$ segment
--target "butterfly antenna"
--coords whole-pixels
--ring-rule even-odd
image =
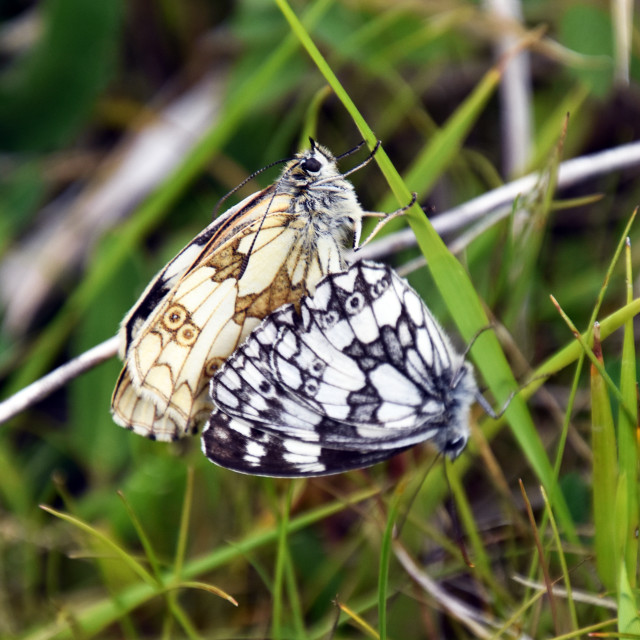
[[[339,160],[343,158],[353,154],[359,150],[365,143],[365,141],[363,140],[351,149],[335,157],[336,160]]]
[[[381,145],[381,141],[378,140],[373,150],[369,154],[367,158],[362,162],[356,166],[352,168],[343,174],[342,173],[342,177],[346,177],[364,167],[371,162]],[[353,152],[353,150],[335,158],[338,159]]]
[[[293,158],[287,158],[275,161],[256,171],[250,175],[230,191],[223,196],[217,203],[214,209],[213,216],[214,220],[217,217],[221,206],[228,198],[261,173],[277,165],[283,164],[290,161]]]
[[[466,360],[472,347],[480,336],[487,331],[493,330],[493,324],[490,323],[477,331],[471,339],[469,343],[464,351],[462,355],[465,360]]]
[[[376,145],[367,158],[362,162],[356,166],[352,168],[343,174],[338,175],[340,179],[344,178],[355,172],[359,170],[371,162],[377,151],[381,145],[381,141],[377,141]],[[318,180],[313,183],[313,187],[327,183],[335,181],[338,178],[335,176],[331,176],[320,180]],[[352,150],[341,156],[335,157],[336,160],[354,151]]]
[[[511,392],[500,410],[496,412],[483,395],[478,390],[475,394],[475,400],[489,417],[495,420],[499,419],[504,415],[513,397],[524,387],[521,387]],[[465,361],[472,347],[481,334],[493,328],[492,324],[490,324],[477,331],[466,348],[463,354]]]
[[[278,192],[277,183],[274,192],[262,218],[257,231],[253,238],[251,245],[246,255],[243,259],[240,269],[238,280],[242,277],[246,270],[250,256],[254,248],[257,237],[261,230],[272,203]],[[354,172],[367,165],[373,158],[378,149],[381,145],[381,141],[378,140],[376,145],[367,158],[361,163],[344,174],[342,174],[342,178]],[[284,163],[294,158],[291,158],[272,163],[250,176],[223,198],[223,200],[236,191],[242,186],[256,175],[269,168],[277,164]],[[354,152],[362,146],[364,141],[355,148],[337,157],[341,158]],[[314,139],[309,136],[310,145],[311,149],[315,149],[317,145]],[[315,185],[334,180],[334,178],[330,178],[316,182]],[[217,212],[222,201],[221,200],[216,208]]]
[[[266,208],[256,232],[253,237],[250,247],[243,259],[241,265],[238,277],[239,281],[246,271],[250,257],[252,253],[259,234],[263,226],[272,204],[278,192],[278,186],[280,182],[279,180],[274,187],[273,193]],[[310,138],[313,147],[315,145],[314,141]],[[283,175],[287,173],[286,169]]]

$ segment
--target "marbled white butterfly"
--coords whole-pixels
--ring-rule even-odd
[[[418,294],[388,266],[364,261],[353,264],[346,272],[330,274],[319,283],[313,296],[303,298],[299,312],[290,304],[269,315],[217,372],[211,382],[211,394],[215,407],[202,434],[203,451],[212,462],[236,471],[258,475],[295,477],[325,475],[365,467],[389,458],[419,442],[432,440],[441,452],[453,459],[465,448],[469,433],[468,421],[470,406],[478,394],[471,365],[459,355]]]
[[[122,322],[120,333],[120,356],[125,362],[112,398],[112,414],[116,422],[142,435],[165,441],[173,440],[196,430],[213,409],[207,389],[211,376],[250,331],[273,310],[313,292],[318,281],[326,274],[344,269],[348,252],[359,241],[361,218],[367,214],[361,208],[352,186],[337,169],[336,158],[325,148],[312,141],[310,149],[298,154],[287,164],[278,180],[269,187],[250,196],[226,212],[205,229],[160,271]]]

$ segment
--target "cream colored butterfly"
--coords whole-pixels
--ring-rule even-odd
[[[298,154],[287,164],[278,180],[269,187],[250,196],[223,214],[205,229],[160,271],[122,322],[120,330],[120,356],[125,362],[112,397],[112,415],[117,423],[142,435],[164,441],[170,441],[195,432],[213,410],[208,394],[209,380],[216,370],[260,321],[277,308],[289,302],[297,303],[303,295],[312,294],[323,275],[343,270],[347,265],[349,250],[358,246],[362,217],[369,214],[362,210],[352,186],[344,177],[369,162],[373,154],[362,164],[343,175],[337,170],[337,159],[325,148],[311,140],[311,148]]]

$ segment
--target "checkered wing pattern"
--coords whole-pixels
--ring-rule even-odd
[[[386,265],[360,261],[344,272],[328,275],[318,285],[314,295],[302,299],[299,313],[289,304],[269,316],[214,376],[211,383],[211,397],[215,406],[203,434],[203,451],[213,462],[240,472],[278,476],[306,476],[330,474],[370,466],[422,441],[432,440],[440,450],[453,458],[461,452],[468,438],[468,410],[477,392],[471,366],[458,354],[417,293]]]

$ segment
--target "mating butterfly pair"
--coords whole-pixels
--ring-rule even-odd
[[[362,217],[369,214],[361,209],[351,184],[338,172],[336,157],[312,141],[311,148],[291,160],[276,183],[242,201],[208,226],[159,273],[121,324],[121,355],[125,362],[111,402],[115,421],[139,434],[165,441],[182,437],[207,419],[202,438],[204,452],[212,461],[235,470],[260,475],[289,476],[323,475],[367,466],[388,458],[418,442],[430,439],[444,452],[454,458],[467,442],[469,409],[476,393],[472,370],[456,352],[417,294],[388,267],[371,263],[355,263],[347,270],[351,248],[357,247]]]

